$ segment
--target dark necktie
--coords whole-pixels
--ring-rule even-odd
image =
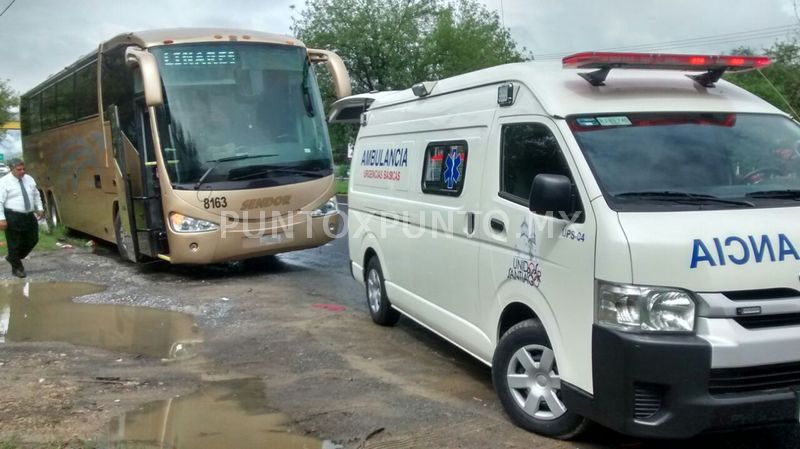
[[[19,181],[20,185],[25,208],[25,212],[30,212],[31,210],[31,205],[22,178],[19,178]]]

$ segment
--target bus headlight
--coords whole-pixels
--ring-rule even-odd
[[[169,216],[172,229],[176,232],[181,233],[212,231],[219,229],[219,225],[208,221],[190,217],[184,215],[176,212],[171,212]]]
[[[315,210],[311,211],[311,217],[320,217],[334,214],[338,212],[338,205],[336,197],[332,197],[332,198]]]
[[[677,289],[619,284],[598,281],[596,292],[596,323],[626,331],[643,332],[693,332],[695,324],[696,306],[695,298],[688,292]]]

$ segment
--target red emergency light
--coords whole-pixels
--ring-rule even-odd
[[[564,68],[594,68],[598,71],[578,74],[595,86],[602,85],[611,68],[652,69],[698,71],[707,72],[699,75],[687,75],[705,87],[712,87],[725,71],[743,71],[757,69],[768,66],[771,62],[770,58],[765,56],[711,55],[699,55],[644,53],[594,52],[583,52],[562,58],[562,64]]]

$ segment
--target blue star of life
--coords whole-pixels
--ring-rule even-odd
[[[443,177],[448,189],[452,190],[461,178],[459,168],[461,164],[461,157],[455,149],[453,149],[446,159],[445,163],[446,167]]]

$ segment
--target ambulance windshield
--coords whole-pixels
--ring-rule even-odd
[[[760,207],[798,206],[800,198],[800,126],[785,116],[759,114],[660,113],[656,114],[622,114],[611,116],[574,116],[569,118],[569,125],[600,185],[610,206],[617,210],[683,210]]]

